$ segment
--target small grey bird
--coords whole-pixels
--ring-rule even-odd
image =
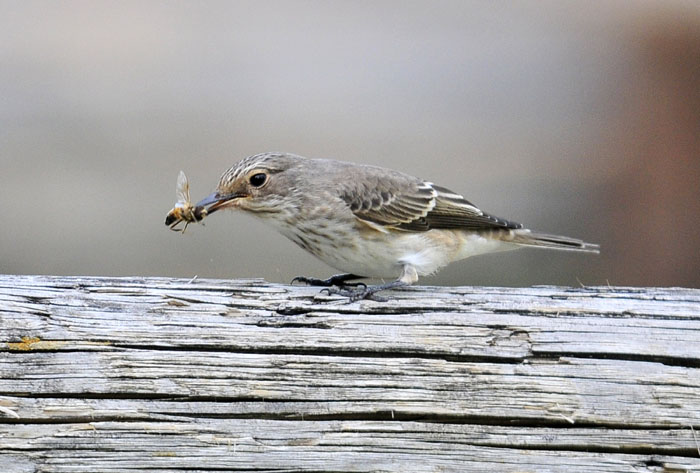
[[[225,207],[246,211],[268,222],[285,236],[327,264],[346,273],[325,280],[303,277],[293,280],[309,284],[327,286],[329,293],[348,297],[351,301],[371,297],[377,292],[415,283],[419,276],[429,275],[452,262],[480,254],[512,249],[522,246],[597,253],[600,247],[574,238],[530,232],[520,224],[487,214],[455,192],[427,181],[399,172],[384,168],[325,159],[309,159],[289,153],[270,152],[247,157],[224,172],[215,191],[197,204],[200,214],[207,215]],[[373,286],[347,282],[363,278],[397,278],[391,282]]]

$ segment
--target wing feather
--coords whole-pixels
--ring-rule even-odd
[[[399,230],[423,232],[432,229],[461,229],[477,231],[486,230],[523,228],[520,224],[496,217],[483,212],[459,194],[440,186],[400,173],[390,172],[378,168],[366,167],[364,176],[358,176],[357,180],[346,182],[339,195],[358,219],[372,224]]]

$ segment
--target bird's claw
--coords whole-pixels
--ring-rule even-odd
[[[350,287],[346,286],[333,286],[322,289],[320,293],[325,293],[329,295],[337,295],[348,298],[349,303],[367,299],[382,302],[389,300],[374,294],[381,289],[376,286],[368,286],[363,283],[359,283]]]
[[[362,282],[349,283],[348,281],[362,278],[350,273],[333,275],[327,279],[322,279],[299,276],[294,278],[291,283],[303,283],[313,286],[324,286],[320,292],[329,295],[337,295],[348,298],[348,302],[354,302],[367,299],[385,303],[389,299],[375,295],[378,292],[403,286],[407,284],[399,280],[380,285],[369,286]]]
[[[349,295],[366,290],[368,286],[364,283],[360,282],[352,285],[335,285],[321,289],[321,293],[325,293],[329,295],[341,295],[349,297]]]
[[[362,285],[367,286],[363,283],[348,283],[348,281],[355,279],[360,279],[361,277],[356,275],[347,273],[348,274],[342,274],[334,275],[326,279],[322,279],[310,277],[300,276],[293,278],[290,284],[299,283],[305,284],[311,286],[320,286],[324,287],[341,286],[358,286]]]
[[[324,281],[320,279],[301,276],[296,276],[298,277],[294,277],[289,284],[293,285],[297,283],[305,284],[311,286],[319,286],[323,285]]]

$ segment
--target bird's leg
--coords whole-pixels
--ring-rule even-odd
[[[300,276],[294,278],[291,282],[292,285],[296,282],[303,283],[312,286],[318,286],[329,287],[334,286],[347,287],[366,286],[365,284],[360,282],[356,283],[347,283],[347,281],[359,279],[363,277],[348,273],[344,273],[331,276],[327,279],[322,279]]]
[[[339,287],[333,286],[322,290],[322,292],[326,292],[330,295],[335,294],[348,298],[349,302],[353,302],[364,299],[370,299],[382,302],[388,299],[374,295],[378,292],[405,286],[415,283],[418,279],[417,272],[413,266],[406,264],[403,268],[402,274],[398,279],[391,282],[379,285],[359,287]]]

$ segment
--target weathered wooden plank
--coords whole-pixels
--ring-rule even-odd
[[[123,287],[115,280],[64,278],[54,282],[51,290],[39,279],[43,295],[31,294],[34,286],[17,284],[6,291],[6,311],[0,313],[0,323],[5,329],[0,335],[0,342],[18,341],[23,337],[60,341],[54,348],[74,349],[72,342],[92,342],[124,345],[217,347],[244,350],[298,349],[419,354],[523,359],[535,353],[554,355],[572,353],[680,359],[699,366],[700,357],[696,334],[700,323],[698,290],[652,289],[639,300],[631,296],[636,293],[622,290],[619,298],[612,298],[607,287],[601,291],[541,288],[508,290],[485,288],[480,292],[451,287],[437,294],[435,288],[396,292],[397,298],[389,303],[364,302],[348,305],[319,295],[316,288],[296,288],[264,283],[252,290],[248,280],[238,284],[183,284],[151,288],[125,278]],[[657,308],[654,318],[645,316],[651,311],[649,304]],[[44,315],[50,307],[51,317]]]
[[[404,415],[438,418],[481,417],[483,422],[536,420],[543,422],[639,427],[658,426],[680,427],[700,424],[700,369],[667,366],[659,363],[613,360],[582,360],[573,358],[527,363],[454,362],[440,359],[339,357],[308,355],[180,351],[122,350],[103,352],[46,352],[0,355],[0,392],[16,394],[91,396],[134,396],[166,398],[197,398],[235,401],[239,399],[268,401],[299,400],[320,402],[330,400],[371,400],[381,403],[395,403],[394,411]],[[412,403],[411,410],[401,407],[404,402]]]
[[[648,456],[631,453],[594,453],[582,451],[590,441],[602,443],[585,430],[565,431],[502,428],[418,423],[338,421],[332,422],[291,422],[243,419],[200,419],[193,422],[130,422],[96,422],[76,424],[54,424],[40,431],[32,425],[17,425],[10,429],[0,427],[0,448],[24,451],[33,464],[54,471],[121,471],[131,468],[160,470],[176,462],[183,469],[200,470],[202,465],[234,471],[268,470],[290,471],[290,459],[297,459],[296,471],[373,471],[401,472],[410,471],[484,471],[498,465],[499,471],[572,471],[594,472],[625,471],[656,471],[654,467],[676,468],[680,471],[691,471],[696,465],[692,459],[680,460],[664,455]],[[618,432],[607,432],[607,439],[621,444],[617,451],[644,449],[644,442],[657,442],[659,437],[642,432],[638,439],[617,437]],[[521,447],[512,445],[512,436],[523,440]],[[554,447],[565,447],[568,451],[564,457]],[[677,443],[671,434],[665,436],[675,447]]]
[[[388,303],[366,301],[350,304],[318,293],[318,289],[271,284],[258,280],[188,282],[159,278],[111,278],[0,276],[0,471],[8,471],[292,471],[327,472],[382,471],[654,471],[700,471],[697,431],[700,427],[700,290],[673,288],[414,288],[395,292]]]
[[[249,435],[274,437],[276,443],[301,444],[308,438],[328,440],[328,435],[344,435],[349,443],[352,435],[364,437],[436,440],[499,448],[520,448],[538,450],[571,450],[632,453],[646,452],[652,449],[658,454],[692,456],[698,448],[697,437],[690,427],[664,430],[585,427],[560,428],[522,425],[465,424],[399,420],[401,414],[386,410],[383,421],[354,420],[328,421],[316,419],[334,417],[349,411],[341,405],[334,407],[330,403],[314,402],[209,402],[141,400],[42,398],[38,399],[2,397],[0,401],[4,406],[10,405],[14,414],[29,424],[14,424],[0,425],[0,448],[23,448],[30,442],[76,428],[81,430],[87,425],[100,425],[105,432],[131,430],[152,435],[165,431],[170,435],[182,436],[181,442],[192,441],[192,436],[223,435],[242,437]],[[32,426],[42,420],[50,424],[40,431]],[[286,420],[263,419],[267,415]]]

